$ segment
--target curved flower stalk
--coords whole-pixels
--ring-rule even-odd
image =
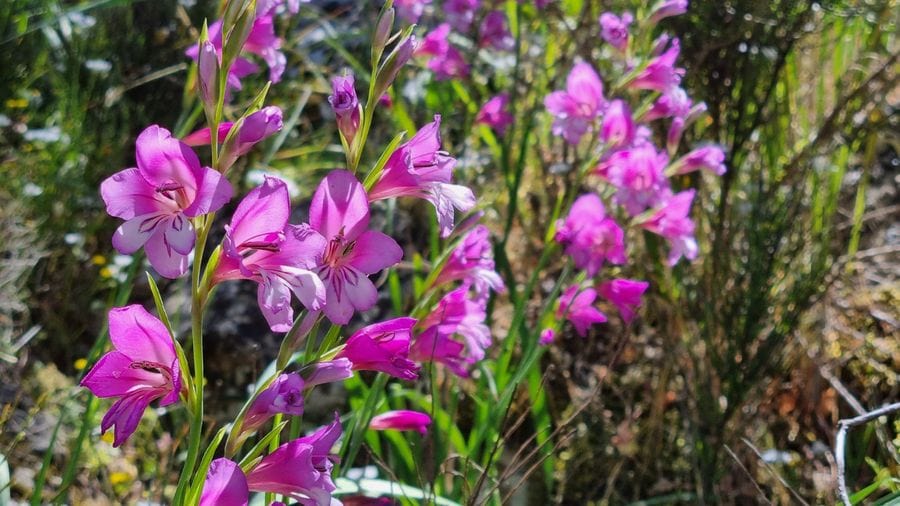
[[[448,237],[453,230],[455,210],[464,212],[474,207],[476,200],[471,190],[465,186],[452,184],[452,173],[457,160],[441,149],[440,122],[441,116],[435,115],[433,122],[424,126],[406,143],[397,148],[390,156],[378,180],[368,192],[369,202],[393,197],[410,196],[425,199],[435,207],[442,237]]]
[[[328,174],[319,185],[313,197],[310,207],[310,224],[313,230],[323,236],[327,243],[317,268],[318,275],[325,284],[326,302],[323,311],[334,324],[347,324],[355,311],[364,311],[372,307],[377,299],[377,290],[367,276],[398,263],[403,258],[403,251],[393,239],[380,232],[368,230],[370,215],[367,195],[361,183],[349,171],[337,170]]]
[[[109,336],[115,349],[102,357],[82,380],[81,385],[89,389],[95,395],[102,398],[119,397],[101,421],[101,429],[104,433],[111,427],[115,428],[114,446],[121,446],[135,431],[144,411],[153,400],[160,399],[160,406],[166,406],[177,402],[181,389],[181,374],[178,360],[172,338],[163,323],[137,304],[113,309],[109,312]]]
[[[223,255],[212,278],[214,283],[232,279],[248,279],[258,282],[258,303],[272,330],[278,332],[287,332],[292,327],[293,317],[290,295],[296,296],[304,306],[313,311],[322,310],[326,296],[325,286],[315,271],[325,250],[326,240],[306,224],[289,225],[290,200],[286,183],[277,178],[267,176],[265,182],[250,192],[240,203],[226,229],[226,236],[223,242]]]
[[[198,157],[187,145],[172,137],[167,129],[154,125],[144,130],[139,136],[136,143],[137,168],[125,169],[106,179],[101,185],[101,194],[110,215],[126,220],[116,231],[113,237],[113,245],[121,254],[131,254],[143,247],[152,266],[163,276],[176,279],[187,271],[190,253],[194,248],[195,234],[191,218],[219,210],[232,196],[232,187],[220,173],[208,167],[201,167]]]

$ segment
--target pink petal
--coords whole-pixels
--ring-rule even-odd
[[[347,241],[352,241],[368,228],[369,216],[368,199],[364,188],[354,175],[344,170],[334,170],[323,179],[313,197],[310,207],[310,225],[329,240],[342,232]]]
[[[169,131],[156,125],[152,125],[144,130],[138,137],[136,141],[136,156],[138,168],[142,176],[153,186],[159,186],[172,183],[178,184],[184,187],[186,194],[192,197],[196,194],[198,182],[192,169],[200,167],[199,159],[190,147],[171,136]]]
[[[114,247],[119,253],[126,254],[131,254],[139,249],[161,228],[160,224],[165,227],[166,215],[162,213],[151,213],[151,214],[136,216],[121,224],[114,233],[112,243]]]
[[[308,309],[312,311],[317,311],[322,309],[326,299],[326,292],[324,284],[317,274],[309,270],[291,267],[283,267],[280,272],[282,277],[289,285],[291,290],[301,303]]]
[[[598,75],[591,65],[585,62],[582,62],[575,65],[567,79],[567,93],[579,102],[588,106],[595,115],[599,113],[601,108],[605,103],[603,95],[603,85]]]
[[[234,462],[225,458],[219,458],[211,462],[200,498],[200,506],[247,506],[249,499],[249,491],[247,479],[240,467]]]
[[[140,305],[135,304],[111,309],[109,313],[109,333],[111,342],[118,351],[134,361],[143,361],[152,362],[169,367],[176,359],[174,344],[164,324]]]
[[[112,216],[128,220],[140,215],[155,213],[165,208],[156,198],[155,188],[141,176],[139,170],[135,168],[129,168],[116,173],[103,181],[100,189],[101,195],[106,205],[106,212]]]
[[[288,222],[290,214],[290,198],[287,186],[283,181],[277,178],[267,176],[263,184],[253,189],[243,198],[232,216],[231,224],[228,230],[228,236],[235,248],[249,242],[265,241],[281,234]]]
[[[103,433],[112,426],[115,426],[115,432],[113,446],[116,447],[121,446],[135,431],[145,410],[149,405],[152,399],[152,395],[140,394],[133,394],[123,397],[114,403],[101,421],[101,429]]]
[[[187,255],[178,252],[167,243],[165,233],[161,231],[157,231],[145,244],[145,252],[151,265],[160,275],[170,279],[176,279],[182,275],[187,271],[189,264]]]
[[[264,272],[263,280],[258,287],[258,303],[272,331],[277,332],[288,332],[293,324],[293,310],[291,306],[291,293],[290,286],[279,277]]]
[[[193,169],[194,176],[197,183],[197,192],[191,205],[184,210],[185,216],[194,217],[204,214],[217,211],[226,203],[230,200],[233,194],[233,188],[227,179],[220,173],[208,167],[202,167]]]
[[[189,254],[193,248],[195,239],[195,235],[193,227],[190,221],[183,215],[179,214],[170,218],[167,222],[160,224],[165,237],[165,242],[176,252],[185,255]]]
[[[372,274],[398,263],[403,257],[403,251],[394,239],[380,232],[370,230],[362,233],[357,239],[353,251],[346,260],[348,264],[365,274]]]
[[[111,351],[103,356],[83,379],[80,384],[89,389],[95,396],[103,398],[124,396],[133,390],[138,389],[145,385],[151,385],[160,381],[161,375],[138,368],[132,368],[133,360],[120,351]]]

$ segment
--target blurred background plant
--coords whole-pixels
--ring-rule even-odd
[[[689,94],[709,106],[708,120],[685,133],[686,143],[710,139],[726,147],[728,173],[718,181],[680,175],[679,185],[698,189],[695,211],[702,256],[669,272],[650,261],[633,268],[653,285],[635,324],[595,327],[584,340],[567,327],[516,389],[493,434],[477,432],[497,413],[489,403],[487,374],[437,394],[448,408],[435,423],[459,428],[418,446],[395,434],[369,435],[355,463],[393,469],[398,480],[427,490],[426,479],[446,496],[478,502],[503,477],[501,498],[536,504],[621,504],[644,500],[644,504],[833,502],[836,467],[831,452],[837,421],[899,398],[898,251],[898,6],[895,0],[817,2],[692,2],[687,14],[663,21],[662,28],[680,37]],[[96,187],[109,174],[129,165],[134,138],[147,123],[185,124],[192,110],[182,104],[190,67],[183,54],[204,18],[214,18],[215,2],[115,0],[82,1],[11,0],[0,6],[0,160],[5,176],[0,184],[0,401],[1,451],[10,461],[12,498],[49,501],[62,489],[74,505],[153,501],[176,466],[166,458],[183,435],[177,421],[144,425],[157,443],[114,450],[107,445],[84,445],[83,469],[66,465],[88,435],[77,433],[89,397],[72,388],[105,321],[102,316],[134,269],[110,247],[112,223],[105,214]],[[596,20],[603,11],[641,10],[638,2],[557,1],[541,12],[511,0],[494,3],[507,14],[520,57],[482,58],[475,45],[477,36],[455,38],[472,66],[471,77],[436,82],[425,68],[404,73],[374,135],[389,140],[395,127],[412,131],[441,112],[445,147],[460,160],[460,175],[489,203],[485,219],[497,235],[494,255],[512,293],[492,307],[494,337],[520,334],[519,326],[532,325],[563,264],[551,260],[531,299],[520,293],[542,252],[544,232],[575,155],[551,140],[542,98],[560,86],[576,56],[589,57],[598,44]],[[368,36],[378,9],[365,2],[316,2],[280,26],[289,63],[285,79],[270,93],[286,111],[285,133],[239,168],[248,187],[261,170],[274,171],[296,183],[304,199],[322,170],[344,164],[328,111],[329,78],[348,67],[365,80]],[[243,386],[278,352],[274,339],[262,335],[260,321],[242,317],[212,333],[210,351],[219,364],[207,372],[222,400],[239,400]],[[857,501],[898,494],[897,418],[850,432],[847,477]],[[439,253],[437,229],[417,204],[402,203],[392,212],[393,233],[431,256]],[[479,107],[498,92],[509,92],[516,121],[504,137],[475,124]],[[392,306],[403,308],[432,258],[415,259],[409,270],[392,274]],[[429,407],[428,393],[391,386],[387,405]],[[420,22],[426,32],[443,20],[437,2]],[[147,286],[137,283],[133,300],[150,302]],[[357,397],[371,386],[362,381],[347,386]],[[342,396],[322,400],[322,414]],[[527,319],[511,320],[518,303]],[[247,313],[256,314],[251,290]]]

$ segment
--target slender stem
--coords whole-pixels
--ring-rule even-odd
[[[885,415],[896,411],[900,411],[900,401],[874,410],[853,418],[840,420],[838,423],[839,429],[836,436],[835,447],[835,456],[837,467],[838,494],[841,500],[846,506],[850,506],[853,504],[848,493],[846,482],[845,445],[847,432],[850,427],[864,424]]]

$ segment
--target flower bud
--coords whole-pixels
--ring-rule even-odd
[[[205,40],[199,43],[198,66],[198,87],[201,100],[208,115],[212,115],[214,113],[218,99],[218,80],[219,64],[218,55],[215,47],[209,40]]]
[[[256,429],[276,414],[302,415],[304,408],[304,382],[298,373],[282,374],[277,378],[262,392],[258,395],[249,408],[242,427],[243,431],[251,431]]]
[[[373,51],[380,55],[387,45],[392,33],[395,16],[395,11],[393,7],[391,7],[382,11],[378,19],[373,37],[372,47]]]
[[[340,132],[347,144],[352,145],[359,127],[360,121],[361,109],[355,89],[353,74],[345,75],[332,78],[333,93],[327,98],[335,114]]]
[[[368,427],[373,430],[397,430],[402,431],[415,430],[423,434],[427,433],[427,428],[431,423],[431,417],[424,413],[406,410],[397,410],[383,413],[372,418]]]
[[[281,109],[275,106],[268,106],[238,121],[233,128],[238,128],[237,132],[233,133],[229,132],[230,138],[225,139],[219,170],[223,172],[230,168],[239,156],[246,154],[254,145],[281,130],[283,126]]]
[[[409,35],[401,40],[387,58],[377,73],[374,96],[380,96],[384,94],[396,78],[400,70],[411,58],[415,50],[417,43],[414,35]]]
[[[655,24],[665,18],[683,14],[687,11],[688,5],[688,0],[665,0],[657,5],[650,15],[650,23]]]

